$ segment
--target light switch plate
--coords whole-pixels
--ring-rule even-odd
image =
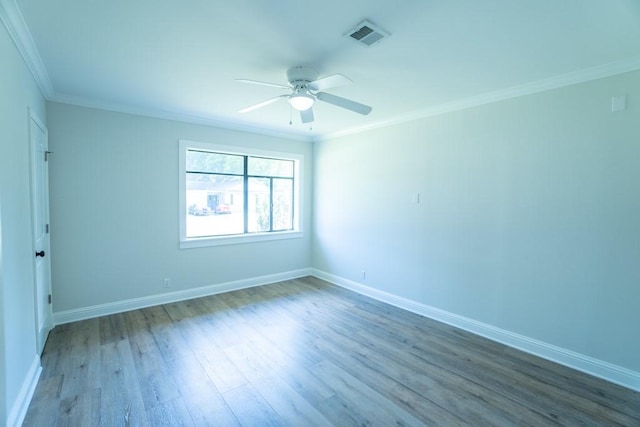
[[[626,97],[627,96],[624,95],[620,96],[616,96],[611,98],[611,111],[613,112],[624,111],[626,108]]]

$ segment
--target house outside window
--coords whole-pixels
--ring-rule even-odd
[[[302,237],[300,222],[300,191],[302,156],[261,150],[187,141],[180,141],[180,247],[205,246]]]

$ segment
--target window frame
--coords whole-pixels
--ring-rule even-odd
[[[249,243],[275,240],[292,239],[304,237],[302,215],[303,197],[303,170],[304,156],[296,153],[286,153],[240,146],[233,146],[213,143],[184,140],[179,140],[179,229],[179,238],[180,248],[189,248]],[[269,158],[285,160],[290,160],[294,162],[293,194],[294,199],[293,208],[293,230],[258,232],[231,235],[196,237],[187,237],[186,232],[187,213],[186,198],[186,154],[189,149],[204,151],[216,152],[224,154]]]

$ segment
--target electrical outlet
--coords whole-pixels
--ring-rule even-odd
[[[170,278],[164,278],[163,284],[164,288],[170,288],[171,285]]]
[[[366,278],[366,272],[365,270],[361,270],[361,272],[360,276],[362,280],[365,280]]]

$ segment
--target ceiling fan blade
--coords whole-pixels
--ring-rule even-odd
[[[290,87],[291,86],[272,83],[253,80],[245,79],[235,79],[236,82],[253,84],[279,88],[284,89],[290,89]]]
[[[345,76],[341,74],[334,74],[314,81],[308,84],[309,88],[316,91],[326,90],[330,88],[344,86],[353,82]]]
[[[287,95],[281,95],[249,106],[237,111],[240,113],[246,113],[254,110],[271,104],[277,101],[281,98],[284,98],[289,96]]]
[[[317,99],[346,109],[364,115],[370,114],[372,107],[363,104],[344,98],[322,92],[316,94]]]
[[[314,117],[313,110],[312,108],[308,108],[307,110],[300,111],[300,114],[302,123],[310,123],[314,121]]]

